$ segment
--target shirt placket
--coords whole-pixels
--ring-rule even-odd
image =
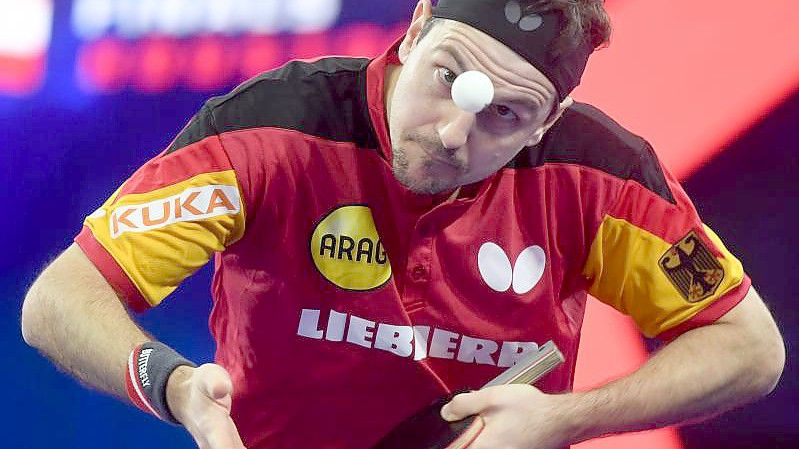
[[[412,313],[425,307],[427,303],[426,296],[430,291],[431,272],[433,265],[433,230],[430,214],[426,214],[418,220],[409,241],[409,250],[406,264],[403,275],[405,287],[402,299],[403,305],[408,313]]]

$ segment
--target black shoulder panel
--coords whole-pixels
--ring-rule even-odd
[[[574,103],[544,137],[539,145],[524,148],[505,168],[535,168],[548,163],[568,163],[582,165],[600,170],[624,180],[634,180],[673,204],[675,201],[653,149],[644,139],[628,131],[594,106],[582,103]]]
[[[292,61],[277,69],[262,74],[246,82],[227,95],[211,98],[168,148],[171,152],[214,134],[260,127],[272,127],[296,130],[306,134],[338,142],[352,142],[362,148],[378,149],[378,142],[369,116],[366,92],[366,68],[370,60],[363,58],[330,57],[311,62]]]

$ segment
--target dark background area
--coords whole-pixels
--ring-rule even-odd
[[[795,93],[788,100],[734,142],[728,145],[725,151],[682,183],[692,198],[705,222],[718,233],[730,250],[740,258],[758,291],[770,307],[781,329],[788,348],[786,367],[780,384],[768,398],[705,423],[684,428],[683,435],[688,448],[799,448],[799,373],[796,362],[799,351],[796,344],[799,339],[799,315],[792,284],[796,277],[795,270],[799,263],[799,236],[794,229],[799,213],[799,152],[799,93]]]

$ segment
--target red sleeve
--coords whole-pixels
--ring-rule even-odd
[[[133,310],[141,311],[159,304],[166,297],[186,278],[208,262],[213,254],[223,250],[243,236],[246,221],[243,189],[239,179],[249,179],[239,175],[233,167],[219,135],[214,132],[208,111],[204,111],[193,119],[168,149],[143,165],[96,211],[85,219],[83,229],[75,240],[88,257]]]
[[[142,312],[152,307],[144,298],[139,290],[112,256],[97,242],[89,229],[84,226],[79,234],[74,240],[85,254],[106,279],[109,283],[120,296],[127,306],[136,312]]]
[[[645,336],[668,339],[673,338],[689,329],[709,323],[717,319],[740,302],[748,291],[751,281],[744,272],[741,263],[727,250],[718,236],[702,222],[694,206],[676,179],[667,170],[660,168],[663,179],[661,185],[668,188],[653,189],[635,180],[627,180],[620,189],[616,202],[605,212],[592,243],[583,272],[590,281],[589,293],[607,304],[632,317]]]

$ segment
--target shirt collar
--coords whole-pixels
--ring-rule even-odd
[[[385,85],[386,71],[389,65],[401,65],[398,54],[398,48],[404,36],[399,38],[390,46],[388,50],[376,58],[372,60],[367,68],[367,100],[368,108],[373,127],[378,140],[381,152],[390,164],[392,160],[392,154],[389,131],[387,122],[384,92]]]

